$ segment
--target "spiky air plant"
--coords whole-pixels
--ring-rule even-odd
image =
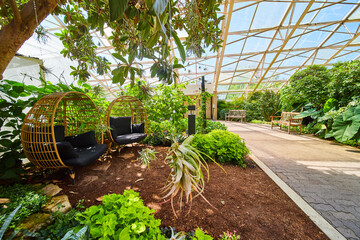
[[[156,154],[159,153],[154,150],[149,148],[146,148],[139,152],[137,152],[141,155],[136,159],[146,165],[149,169],[150,163],[150,162],[156,159]]]
[[[163,191],[168,193],[164,197],[164,199],[169,198],[175,217],[177,217],[174,206],[174,199],[179,193],[179,200],[180,210],[182,207],[184,202],[189,205],[189,210],[187,214],[190,212],[193,198],[200,196],[210,205],[213,207],[207,199],[203,195],[205,184],[202,168],[206,171],[208,180],[209,178],[209,169],[207,164],[199,151],[190,144],[193,139],[193,136],[189,136],[182,144],[175,142],[170,147],[166,160],[171,169],[171,172]],[[214,162],[219,166],[216,162]]]

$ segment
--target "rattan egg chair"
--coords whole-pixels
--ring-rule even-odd
[[[77,166],[85,166],[90,164],[101,156],[106,150],[106,145],[102,144],[103,140],[103,134],[99,128],[101,121],[99,113],[95,104],[87,95],[79,92],[60,92],[41,97],[27,114],[24,120],[21,130],[21,140],[25,154],[29,161],[38,167],[47,169],[50,168],[68,168],[70,172],[70,176],[74,179],[75,175],[73,168]]]
[[[121,145],[138,142],[145,139],[147,131],[148,126],[146,109],[143,105],[140,100],[132,96],[121,96],[111,102],[107,109],[105,116],[105,124],[108,128],[108,138],[111,143],[109,146],[110,148],[112,144]]]

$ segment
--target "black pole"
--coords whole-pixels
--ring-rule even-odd
[[[201,103],[205,105],[201,107],[204,109],[203,122],[203,130],[207,129],[206,128],[206,109],[207,109],[206,107],[207,99],[205,99],[204,102]],[[201,89],[203,95],[205,91],[205,78],[203,75],[201,78]]]

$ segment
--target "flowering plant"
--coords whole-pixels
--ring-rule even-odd
[[[223,233],[220,237],[221,237],[220,240],[236,240],[240,239],[240,235],[235,234],[238,232],[235,230],[232,232],[227,232]]]

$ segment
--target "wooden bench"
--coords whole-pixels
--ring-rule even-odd
[[[298,112],[283,112],[282,111],[281,116],[271,116],[271,128],[273,128],[273,123],[275,123],[279,124],[281,130],[282,125],[284,125],[288,126],[288,132],[290,135],[290,130],[291,126],[295,126],[299,127],[299,132],[301,135],[302,119],[303,118],[299,118],[297,119],[294,117],[300,113]],[[281,118],[277,120],[276,119],[276,118]]]
[[[242,123],[243,121],[246,122],[246,110],[229,110],[229,112],[225,114],[225,121],[232,119],[240,119]]]

